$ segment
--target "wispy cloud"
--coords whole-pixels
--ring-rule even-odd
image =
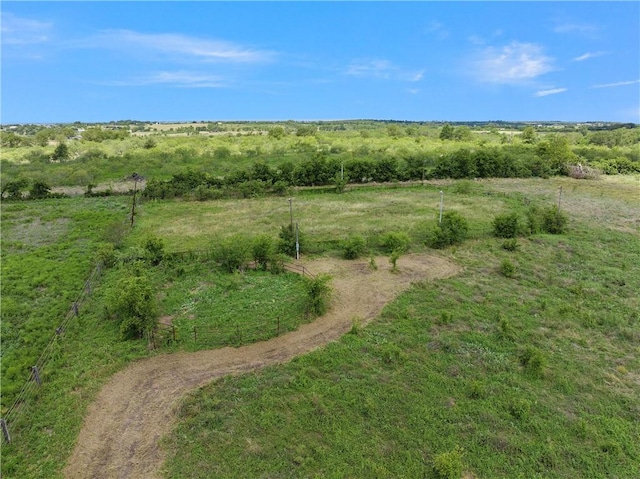
[[[53,24],[49,22],[20,17],[8,12],[3,12],[1,19],[2,26],[1,29],[3,45],[25,45],[43,43],[49,41]]]
[[[426,32],[430,34],[435,35],[438,39],[443,40],[449,37],[449,32],[443,24],[438,21],[434,20],[429,23],[425,29]]]
[[[519,84],[524,83],[553,70],[553,58],[545,55],[542,47],[536,44],[513,42],[501,47],[488,47],[480,51],[472,61],[470,71],[476,78],[483,82],[499,84]]]
[[[608,88],[615,87],[632,85],[640,83],[640,79],[638,80],[624,81],[606,84],[593,85],[591,88]]]
[[[588,52],[584,54],[577,57],[573,58],[573,61],[583,61],[605,55],[607,53],[603,51],[598,51],[596,52]]]
[[[275,52],[249,48],[229,42],[170,33],[149,34],[128,30],[107,30],[84,42],[85,46],[94,47],[143,50],[163,54],[186,56],[207,62],[223,62],[246,63],[267,62],[272,60],[276,56]]]
[[[231,83],[219,76],[206,74],[197,72],[183,71],[163,71],[144,76],[135,77],[130,79],[102,82],[102,84],[110,86],[138,86],[161,85],[185,88],[218,88],[229,87]]]
[[[576,34],[585,36],[590,37],[594,37],[598,35],[600,28],[596,25],[585,23],[576,22],[570,21],[557,21],[556,25],[553,29],[554,33],[565,34]]]
[[[365,60],[355,60],[350,63],[345,70],[344,73],[351,76],[374,78],[388,80],[397,80],[409,82],[415,82],[420,81],[424,75],[424,70],[415,71],[405,70],[387,60],[378,60],[363,61]]]
[[[543,90],[537,91],[534,96],[537,97],[542,97],[561,93],[565,92],[569,89],[565,88],[554,88],[556,89]]]

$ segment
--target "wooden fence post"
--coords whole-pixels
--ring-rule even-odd
[[[3,418],[1,419],[0,420],[0,426],[2,429],[3,435],[8,444],[11,442],[11,439],[7,425],[7,424],[4,418]]]
[[[195,325],[194,324],[193,330],[194,338],[194,342],[197,342],[197,330]]]
[[[280,319],[278,316],[277,323],[277,334],[279,337],[280,333]]]
[[[37,366],[33,366],[32,369],[32,377],[36,382],[38,385],[39,387],[41,384],[41,380]]]
[[[73,311],[75,316],[77,317],[79,313],[78,303],[76,302],[74,302],[72,308],[73,306]]]
[[[172,324],[172,332],[173,340],[175,343],[176,339],[176,330],[175,325]]]

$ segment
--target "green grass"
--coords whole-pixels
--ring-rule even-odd
[[[636,292],[640,289],[640,245],[637,232],[618,231],[633,195],[618,198],[622,218],[613,215],[611,224],[592,223],[580,214],[572,215],[571,230],[563,236],[538,235],[521,241],[518,253],[503,251],[499,238],[478,237],[447,253],[466,268],[461,276],[433,284],[417,284],[387,308],[373,325],[289,364],[238,377],[223,379],[193,394],[181,407],[179,424],[164,444],[170,455],[165,477],[435,477],[434,459],[461,446],[465,470],[477,477],[637,477],[640,473],[640,406],[638,341],[640,337],[639,303]],[[603,184],[577,189],[571,203],[595,206],[612,200],[598,195],[613,185]],[[509,194],[505,202],[518,206],[519,191],[531,188],[527,181],[497,183]],[[506,257],[519,265],[515,278],[504,278],[498,267]],[[525,360],[527,348],[541,360]],[[531,200],[539,200],[532,188]],[[546,184],[551,192],[558,185]]]
[[[435,224],[441,188],[445,193],[445,208],[457,210],[469,220],[471,238],[461,245],[439,252],[465,267],[460,276],[432,284],[416,284],[386,308],[377,320],[318,351],[284,365],[221,381],[196,392],[183,404],[175,431],[162,442],[170,456],[165,477],[435,477],[434,459],[462,447],[463,468],[476,477],[640,477],[640,391],[639,318],[640,262],[640,226],[637,222],[637,176],[604,181],[538,180],[490,180],[478,182],[442,182],[425,187],[350,191],[341,195],[313,193],[294,195],[294,211],[316,254],[340,254],[336,239],[359,233],[373,244],[384,231],[408,231],[413,251],[426,251],[421,241],[425,224]],[[12,426],[13,444],[3,445],[2,475],[19,478],[62,477],[62,468],[73,447],[85,410],[109,376],[133,360],[158,353],[147,350],[145,341],[121,341],[116,323],[103,318],[105,292],[118,270],[107,271],[88,308],[61,339],[50,368],[45,371],[44,385],[22,413],[25,420]],[[207,249],[222,237],[240,234],[248,238],[263,232],[276,236],[280,226],[290,221],[287,198],[267,198],[259,200],[144,203],[127,246],[139,246],[150,233],[163,238],[168,250]],[[154,274],[163,313],[185,322],[222,318],[225,300],[235,308],[272,310],[264,300],[281,288],[298,288],[297,280],[278,287],[281,278],[265,274],[218,277],[204,265],[185,266],[181,278],[159,265]],[[514,210],[523,213],[529,204],[552,205],[563,185],[563,210],[571,216],[567,234],[519,238],[516,252],[504,251],[501,239],[490,237],[494,215]],[[75,221],[61,222],[58,214],[43,218],[32,240],[19,228],[8,241],[32,243],[33,252],[67,241]],[[37,208],[45,202],[3,204],[3,256],[5,236],[4,213],[17,224],[24,208]],[[518,267],[512,278],[500,274],[500,263],[507,258]],[[35,261],[24,272],[25,281],[37,276],[40,263]],[[90,222],[99,199],[82,217]],[[108,210],[126,216],[126,204]],[[7,260],[18,251],[3,257],[3,289]],[[207,295],[215,291],[220,304]],[[187,343],[179,348],[200,347]]]
[[[2,393],[2,406],[7,407],[12,401],[17,391],[28,377],[31,368],[82,289],[85,281],[96,263],[95,254],[98,247],[115,225],[126,219],[127,198],[95,198],[84,199],[47,200],[34,202],[3,203],[1,207],[2,229]]]
[[[160,308],[166,318],[171,320],[175,328],[176,342],[173,346],[189,350],[208,349],[228,344],[237,345],[270,338],[294,329],[300,324],[307,321],[305,314],[305,296],[301,277],[293,273],[274,275],[268,272],[252,271],[230,274],[222,271],[211,261],[196,260],[192,262],[180,262],[176,266],[153,276],[159,295]],[[167,338],[172,338],[173,331],[167,334]]]

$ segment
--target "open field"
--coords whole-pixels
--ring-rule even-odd
[[[172,432],[161,443],[165,477],[254,477],[263,473],[275,477],[433,477],[436,455],[460,448],[467,477],[633,477],[639,475],[640,353],[639,349],[640,229],[637,207],[639,178],[616,176],[597,181],[579,181],[566,178],[516,180],[448,181],[407,188],[353,189],[342,194],[301,191],[293,196],[293,211],[308,244],[307,259],[336,259],[340,254],[339,240],[355,234],[363,235],[374,255],[381,255],[377,240],[387,231],[405,231],[411,236],[410,253],[429,253],[423,242],[426,232],[436,221],[441,189],[444,193],[445,209],[458,211],[470,221],[470,240],[437,253],[463,270],[458,276],[435,283],[416,282],[366,327],[357,327],[340,340],[290,363],[211,383],[180,404]],[[85,312],[66,334],[45,385],[25,410],[28,421],[17,425],[12,445],[3,445],[2,475],[10,478],[61,477],[75,444],[84,414],[112,375],[136,359],[156,356],[164,351],[148,351],[146,340],[121,341],[116,324],[104,320],[105,295],[118,273],[110,269]],[[142,204],[135,229],[123,240],[122,253],[138,248],[150,234],[162,238],[168,252],[209,248],[223,238],[238,235],[249,239],[262,232],[274,236],[290,219],[287,197],[203,202],[149,201]],[[523,213],[530,204],[555,204],[562,185],[562,208],[571,219],[564,235],[540,234],[518,239],[519,249],[511,253],[501,248],[502,240],[491,237],[491,220],[507,210]],[[61,214],[29,221],[34,233],[13,229],[14,241],[25,243],[27,237],[65,244],[71,223],[59,220]],[[198,284],[189,285],[185,277],[182,299],[164,303],[162,315],[174,315]],[[513,278],[500,274],[500,263],[507,258],[517,267]],[[99,200],[78,198],[59,203],[95,208]],[[126,201],[119,214],[126,216]],[[381,269],[386,258],[377,257]]]

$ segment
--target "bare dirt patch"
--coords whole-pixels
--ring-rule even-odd
[[[171,430],[177,406],[185,394],[218,378],[231,374],[237,374],[288,361],[297,356],[307,353],[338,339],[350,329],[355,317],[364,325],[377,316],[383,307],[414,282],[434,280],[452,276],[461,271],[460,267],[441,257],[428,255],[407,255],[397,260],[398,272],[392,272],[387,257],[374,258],[379,269],[369,268],[368,260],[348,261],[326,258],[308,262],[303,261],[304,266],[315,274],[326,273],[331,275],[334,292],[330,312],[293,332],[265,341],[237,348],[227,348],[189,353],[168,354],[138,361],[114,375],[102,389],[88,410],[74,450],[64,471],[67,478],[159,478],[164,456],[159,444],[159,439]]]

